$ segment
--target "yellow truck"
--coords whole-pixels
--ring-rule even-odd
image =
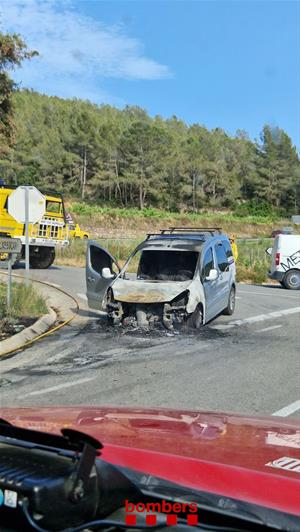
[[[29,225],[30,265],[32,268],[43,269],[50,267],[55,258],[55,251],[57,247],[65,247],[69,245],[68,226],[66,222],[63,198],[60,194],[53,192],[43,192],[46,199],[46,211],[42,219],[37,223]],[[0,237],[19,238],[22,242],[22,253],[16,257],[16,261],[22,260],[25,255],[25,225],[16,221],[7,211],[8,197],[13,192],[16,187],[8,185],[0,185]],[[0,257],[0,267],[6,267],[6,256]]]
[[[69,234],[69,238],[76,238],[83,239],[87,239],[89,238],[89,234],[85,231],[80,228],[79,224],[75,223],[68,223]]]

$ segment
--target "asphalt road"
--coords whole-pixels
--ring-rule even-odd
[[[236,311],[233,317],[221,316],[202,329],[199,333],[172,335],[168,333],[142,334],[107,328],[105,319],[98,314],[89,311],[86,304],[84,270],[79,268],[53,267],[45,271],[31,271],[31,277],[49,282],[66,290],[76,297],[80,305],[79,316],[68,326],[20,353],[0,362],[0,406],[103,404],[183,408],[300,417],[300,293],[285,290],[279,286],[238,286]],[[15,273],[23,274],[22,268]]]

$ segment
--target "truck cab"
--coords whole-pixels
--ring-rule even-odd
[[[55,258],[55,249],[58,247],[64,247],[69,244],[68,235],[68,229],[66,224],[63,197],[59,194],[54,192],[44,193],[46,200],[46,211],[43,217],[39,222],[29,225],[30,265],[33,268],[43,269],[50,267]],[[24,224],[16,221],[8,212],[7,208],[9,195],[17,188],[9,185],[2,185],[0,188],[0,237],[19,238],[22,242],[22,254],[15,260],[20,260],[24,258],[25,250],[25,229]],[[0,257],[0,266],[5,267],[5,257]]]
[[[69,237],[70,238],[83,239],[87,239],[89,238],[89,234],[80,227],[78,223],[71,222],[73,223],[68,223]]]

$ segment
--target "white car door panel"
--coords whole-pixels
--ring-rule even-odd
[[[90,308],[101,310],[103,307],[103,302],[108,288],[111,286],[120,270],[118,263],[110,253],[94,241],[89,241],[87,246],[86,263],[86,281],[88,304]],[[114,275],[110,278],[103,277],[102,272],[104,268],[109,268]]]

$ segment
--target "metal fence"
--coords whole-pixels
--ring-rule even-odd
[[[239,260],[250,266],[258,262],[268,263],[269,259],[265,252],[266,248],[272,247],[273,239],[267,238],[262,239],[260,238],[240,238],[235,241],[237,241]],[[123,261],[127,259],[129,255],[141,241],[141,238],[137,239],[124,237],[117,238],[107,237],[103,237],[95,239],[102,247],[106,249],[119,261]],[[85,254],[86,242],[79,240],[73,240],[69,247],[60,252],[62,256],[81,256]]]
[[[257,239],[246,238],[244,239],[237,239],[237,245],[238,249],[239,259],[249,264],[249,266],[253,265],[256,262],[260,262],[269,263],[270,259],[265,250],[273,245],[273,238]]]
[[[273,238],[239,238],[236,241],[238,247],[239,259],[249,264],[249,267],[256,262],[264,262],[268,263],[269,259],[265,251],[267,247],[272,247]],[[141,239],[122,237],[119,238],[104,237],[97,239],[97,242],[106,249],[119,261],[125,260],[134,249],[141,241]]]

